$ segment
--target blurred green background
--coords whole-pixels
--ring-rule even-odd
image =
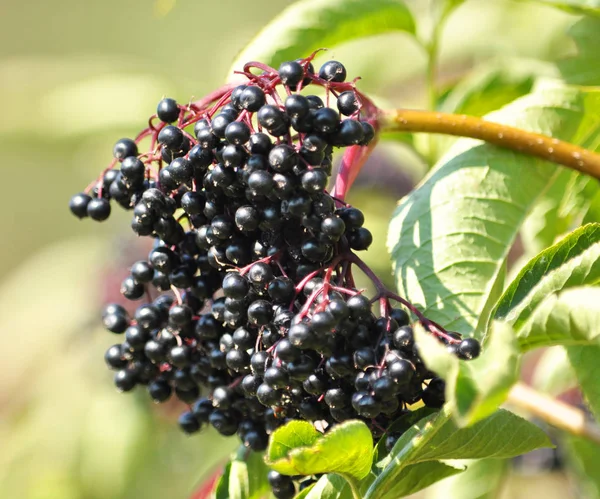
[[[218,2],[180,0],[80,1],[73,0],[29,1],[3,0],[0,4],[0,93],[3,102],[0,124],[0,235],[0,329],[2,333],[0,391],[0,494],[2,498],[32,499],[185,498],[224,458],[236,444],[208,432],[193,438],[183,436],[175,426],[178,407],[152,407],[142,391],[123,397],[114,390],[101,356],[114,339],[99,329],[97,316],[102,303],[116,295],[124,269],[146,252],[128,230],[129,214],[116,212],[104,225],[75,219],[67,210],[69,196],[83,189],[110,161],[112,145],[119,137],[136,135],[163,95],[182,101],[200,97],[221,84],[234,57],[259,29],[288,4],[289,0],[222,0]],[[572,45],[564,33],[574,17],[552,9],[515,1],[469,0],[451,16],[443,33],[440,72],[441,84],[449,84],[481,62],[496,58],[553,60]],[[423,85],[425,55],[407,36],[392,34],[342,46],[325,55],[343,60],[351,75],[362,75],[361,88],[399,106],[422,106],[426,100]],[[377,151],[351,200],[365,210],[377,240],[367,258],[381,276],[390,275],[384,246],[387,221],[397,199],[425,173],[424,163],[398,146],[384,145]],[[570,497],[568,483],[562,474],[542,478],[545,497]],[[508,497],[522,497],[521,476],[508,485]],[[427,8],[428,1],[413,0],[415,10]]]

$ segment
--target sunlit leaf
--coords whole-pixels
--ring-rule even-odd
[[[419,187],[401,201],[390,224],[388,241],[399,290],[424,311],[425,315],[448,328],[463,333],[481,335],[486,328],[489,310],[501,293],[505,260],[525,217],[543,191],[550,186],[558,170],[555,165],[473,140],[461,139],[456,143]],[[498,121],[580,143],[585,142],[592,135],[600,132],[600,123],[592,117],[600,111],[600,91],[554,87],[542,89],[520,99],[487,117],[490,121]]]
[[[265,27],[245,48],[236,59],[229,74],[241,69],[246,62],[256,60],[277,68],[281,62],[309,55],[313,51],[320,48],[332,48],[341,43],[363,37],[392,32],[402,31],[414,34],[415,25],[411,14],[403,2],[395,0],[370,0],[366,2],[362,0],[305,0],[296,2],[284,10]]]

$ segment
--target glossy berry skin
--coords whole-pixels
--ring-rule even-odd
[[[348,238],[349,244],[352,249],[359,251],[365,250],[369,248],[373,241],[373,237],[370,231],[363,227],[361,227],[354,231],[350,234]]]
[[[480,344],[476,339],[472,338],[464,338],[458,345],[458,353],[459,357],[464,359],[469,360],[477,358],[480,354],[481,349]]]
[[[187,434],[191,434],[195,433],[200,430],[200,424],[192,412],[188,411],[181,414],[178,421],[180,428]]]
[[[307,98],[301,95],[297,94],[292,94],[286,98],[285,103],[285,109],[287,114],[292,118],[296,118],[301,119],[308,115],[310,110],[310,104]]]
[[[127,299],[132,300],[138,300],[144,295],[145,289],[144,285],[137,282],[132,276],[128,277],[122,282],[120,291]]]
[[[414,345],[414,340],[413,331],[410,326],[402,326],[396,330],[393,334],[393,343],[397,348],[409,351],[411,351]]]
[[[171,149],[175,150],[182,146],[184,138],[182,131],[178,128],[172,125],[168,125],[161,130],[158,135],[158,142],[163,145]]]
[[[225,132],[225,139],[231,144],[238,145],[242,145],[246,143],[250,138],[251,133],[249,127],[245,123],[236,121],[231,123],[226,127]]]
[[[265,95],[263,91],[259,88],[255,86],[248,86],[242,90],[239,96],[239,104],[241,108],[251,112],[258,112],[265,103]]]
[[[178,120],[180,112],[177,102],[173,99],[169,98],[164,98],[158,103],[157,110],[157,115],[160,120],[165,123],[172,123]]]
[[[117,160],[121,161],[127,157],[134,156],[138,156],[138,148],[136,143],[132,140],[128,138],[123,138],[115,143],[113,150],[113,155]]]
[[[73,214],[80,219],[88,217],[87,209],[88,205],[92,198],[88,195],[84,193],[80,193],[73,196],[70,201],[69,206],[70,209]]]
[[[345,81],[347,73],[345,67],[340,62],[336,61],[328,61],[322,65],[319,71],[319,77],[327,81],[332,82],[341,82]]]
[[[281,82],[292,89],[296,89],[297,85],[304,79],[304,70],[300,63],[295,61],[288,61],[281,64],[278,71]]]
[[[124,368],[127,364],[127,360],[124,358],[123,351],[120,344],[116,344],[108,348],[105,354],[104,358],[107,365],[110,369],[120,369]]]
[[[427,387],[423,392],[423,401],[427,407],[436,408],[441,408],[445,401],[444,390],[445,392],[445,382],[440,378],[433,378],[429,383]]]
[[[122,369],[115,374],[114,379],[114,383],[116,387],[119,391],[126,392],[131,391],[136,386],[136,382],[135,375],[130,371],[126,369]]]
[[[172,390],[169,384],[163,381],[154,381],[148,385],[147,389],[149,394],[153,401],[157,403],[161,403],[167,401],[171,396]]]
[[[357,95],[354,91],[344,91],[338,96],[337,103],[337,107],[339,111],[342,115],[349,116],[354,114],[359,110],[360,106]]]
[[[232,298],[241,299],[245,298],[249,290],[249,284],[245,277],[242,276],[238,273],[232,273],[227,274],[223,282],[223,291],[225,296]]]
[[[96,221],[104,221],[108,219],[111,212],[111,208],[110,203],[108,200],[100,198],[89,200],[86,208],[87,214],[90,218]]]

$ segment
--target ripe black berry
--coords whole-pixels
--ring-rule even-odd
[[[465,338],[459,343],[458,348],[458,353],[461,358],[470,360],[478,357],[481,349],[480,344],[476,339],[472,338]]]
[[[173,99],[169,98],[163,98],[159,103],[157,107],[157,112],[158,118],[162,121],[166,123],[171,123],[177,120],[179,116],[180,112],[177,102]]]
[[[334,82],[341,82],[345,81],[346,77],[346,69],[340,62],[336,61],[328,61],[322,65],[319,71],[319,77],[327,81]]]
[[[239,104],[241,108],[251,112],[256,112],[260,110],[264,106],[265,102],[265,95],[263,91],[259,88],[255,86],[248,86],[243,89],[240,93],[239,98]]]
[[[194,415],[190,410],[181,414],[178,421],[180,427],[184,432],[188,434],[192,434],[200,430],[200,424]]]
[[[178,128],[176,126],[168,125],[161,130],[158,135],[158,142],[163,145],[164,145],[170,149],[175,150],[179,148],[183,143],[184,137],[182,131]]]
[[[136,381],[135,374],[131,371],[127,369],[122,369],[115,374],[114,379],[114,383],[116,387],[119,391],[126,392],[131,391],[136,385]]]
[[[69,206],[70,209],[73,214],[80,219],[88,216],[87,208],[92,198],[88,195],[84,193],[80,193],[73,196],[70,201]]]
[[[341,93],[338,97],[337,102],[337,107],[340,113],[346,116],[349,116],[353,114],[358,110],[360,106],[356,93],[353,91],[346,91]]]
[[[297,85],[303,80],[304,76],[304,70],[300,63],[296,61],[289,61],[281,64],[278,71],[281,82],[286,85],[292,89],[296,89]]]
[[[127,157],[134,156],[138,156],[138,148],[136,143],[132,140],[128,138],[123,138],[115,143],[113,150],[113,155],[117,160],[121,161]]]
[[[88,202],[87,207],[87,215],[91,218],[96,221],[103,221],[107,219],[110,215],[111,211],[111,207],[109,201],[105,199],[101,198],[92,199]]]

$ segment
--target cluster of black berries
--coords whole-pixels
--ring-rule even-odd
[[[354,285],[353,267],[373,276],[353,251],[366,250],[373,240],[360,211],[332,197],[326,190],[332,167],[332,153],[335,147],[366,146],[375,135],[364,109],[371,104],[346,78],[345,66],[334,60],[324,64],[316,75],[310,58],[283,63],[278,71],[259,64],[244,67],[247,83],[234,88],[225,87],[203,101],[183,106],[170,99],[161,99],[155,116],[135,140],[123,139],[115,144],[113,165],[84,192],[71,198],[71,211],[77,216],[103,221],[111,214],[111,200],[133,212],[132,229],[136,234],[153,238],[154,246],[146,260],[135,263],[120,290],[127,299],[144,301],[131,313],[118,304],[106,307],[102,319],[107,330],[124,336],[124,341],[109,348],[104,359],[115,372],[115,385],[124,392],[144,384],[152,400],[163,403],[173,395],[190,406],[178,421],[184,432],[195,433],[208,423],[223,435],[238,434],[246,446],[257,451],[267,448],[268,434],[287,420],[301,418],[326,428],[353,417],[365,420],[377,437],[409,406],[420,401],[434,408],[444,403],[443,381],[425,368],[415,347],[410,318],[405,308],[391,308],[389,299],[400,300],[377,284],[380,295],[370,300]],[[411,305],[405,303],[427,328],[465,360],[479,355],[479,344],[473,339],[461,339],[422,317]],[[295,485],[287,478],[272,472],[269,478],[277,498],[293,497]],[[302,91],[309,85],[325,88],[325,100]],[[147,139],[149,151],[141,155],[137,145]],[[380,301],[380,314],[371,312],[374,301]],[[327,105],[333,100],[338,110]]]

